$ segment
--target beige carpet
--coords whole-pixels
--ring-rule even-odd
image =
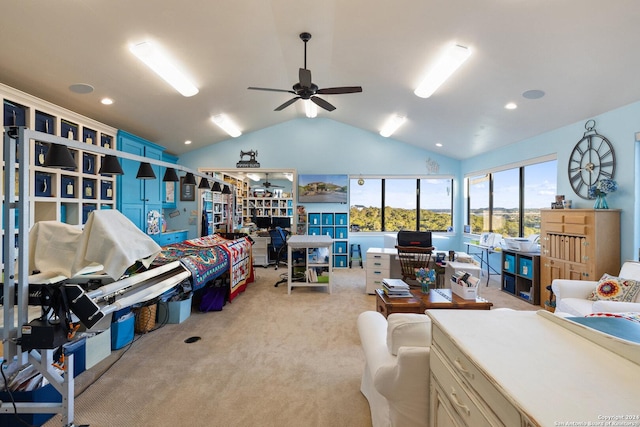
[[[356,328],[356,318],[362,311],[375,309],[375,297],[364,293],[365,269],[335,269],[333,295],[320,288],[297,288],[288,296],[286,284],[272,287],[284,270],[258,268],[256,282],[220,312],[195,313],[180,325],[170,324],[144,335],[136,335],[136,340],[127,351],[112,352],[111,356],[76,379],[75,425],[89,424],[93,427],[130,426],[371,426],[368,403],[359,390],[364,361]],[[493,281],[490,286],[481,288],[481,295],[494,303],[494,307],[509,307],[517,309],[538,309],[533,306],[501,292]],[[186,344],[184,340],[194,335],[202,338],[196,343]],[[46,426],[60,426],[60,416],[55,416]]]

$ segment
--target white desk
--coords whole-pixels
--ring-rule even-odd
[[[486,264],[487,281],[486,285],[488,286],[490,278],[490,275],[500,275],[501,273],[492,267],[489,262],[489,258],[490,254],[498,252],[492,247],[480,245],[468,242],[465,242],[469,254],[477,257],[480,261],[481,270]],[[472,247],[481,250],[478,252],[470,252]]]
[[[332,277],[332,271],[333,267],[332,262],[333,257],[332,254],[333,238],[325,235],[291,235],[287,241],[288,261],[288,293],[291,293],[292,287],[311,286],[326,286],[329,293],[331,293]],[[292,281],[293,274],[293,262],[292,249],[305,249],[305,253],[304,257],[307,271],[311,268],[324,270],[328,270],[328,282],[311,281],[307,274],[304,281]],[[310,249],[316,248],[328,248],[328,255],[327,259],[321,259],[310,261],[309,256]]]

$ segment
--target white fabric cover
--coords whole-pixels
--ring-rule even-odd
[[[584,316],[592,313],[601,312],[610,312],[614,313],[625,312],[640,312],[640,292],[635,302],[601,301],[592,301],[587,299],[596,288],[598,281],[589,281],[561,279],[555,279],[552,283],[552,289],[556,298],[556,314],[561,315]],[[627,261],[623,265],[617,277],[636,280],[640,280],[640,263],[633,261]]]
[[[428,317],[422,314],[400,313],[389,314],[387,321],[387,344],[389,352],[393,355],[397,355],[398,349],[402,346],[430,347],[431,343],[431,323]]]
[[[395,325],[391,328],[382,314],[372,311],[360,313],[357,323],[366,362],[361,383],[361,391],[368,401],[370,406],[373,427],[406,426],[428,426],[429,404],[429,346],[399,346],[395,355],[391,354],[387,342],[387,332],[390,328],[394,337],[391,341],[399,343],[403,341],[402,333],[406,331],[410,337],[404,343],[420,342],[431,344],[431,325],[428,316],[420,314],[394,314],[389,316],[389,321]],[[420,330],[429,332],[427,337],[418,337]]]
[[[147,235],[139,229],[127,218],[117,210],[95,210],[89,216],[83,230],[70,225],[54,221],[39,221],[31,228],[29,237],[30,271],[37,270],[44,272],[57,274],[70,278],[91,264],[101,264],[106,274],[115,280],[119,279],[129,266],[140,260],[147,268],[162,248]]]

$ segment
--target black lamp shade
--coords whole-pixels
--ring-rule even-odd
[[[101,165],[99,170],[99,174],[116,175],[123,175],[124,173],[118,160],[116,156],[112,155],[105,155],[102,160]]]
[[[208,180],[205,178],[201,178],[200,184],[198,186],[199,189],[207,189],[208,191],[209,187]]]
[[[222,194],[231,194],[231,191],[228,185],[225,185],[222,191]]]
[[[137,179],[156,179],[156,176],[150,164],[145,162],[142,163],[141,162],[136,176]]]
[[[218,181],[214,181],[214,182],[211,188],[212,191],[217,193],[221,193],[222,191],[222,189],[220,184]]]
[[[69,168],[76,169],[77,167],[72,155],[68,147],[62,145],[56,144],[51,144],[45,156],[43,165],[47,167],[58,168]]]
[[[196,185],[196,182],[194,174],[190,172],[188,172],[185,177],[184,184],[191,185]]]
[[[177,182],[180,180],[179,179],[176,172],[174,168],[167,168],[164,175],[163,180],[165,182]]]

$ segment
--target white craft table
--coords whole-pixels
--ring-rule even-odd
[[[333,239],[326,235],[291,235],[287,241],[288,261],[288,294],[290,294],[293,286],[299,287],[306,286],[326,286],[330,294],[332,290],[332,271],[333,267],[332,262],[333,257],[332,253]],[[323,282],[311,281],[308,275],[305,273],[305,281],[292,281],[293,273],[293,262],[292,251],[296,249],[305,249],[304,258],[307,272],[309,268],[317,268],[328,269],[328,282]],[[318,248],[328,248],[328,257],[311,261],[309,258],[310,249],[315,249]]]

